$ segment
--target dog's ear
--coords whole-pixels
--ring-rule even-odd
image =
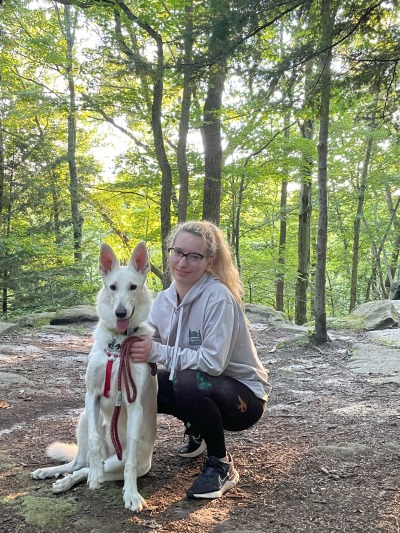
[[[119,265],[119,263],[112,248],[106,243],[102,243],[100,250],[99,261],[99,272],[102,277],[106,276],[114,267]]]
[[[131,256],[130,263],[137,271],[145,275],[150,271],[150,267],[149,258],[147,250],[145,243],[142,241],[137,244],[137,245],[133,251]]]

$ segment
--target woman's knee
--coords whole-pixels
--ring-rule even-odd
[[[176,373],[173,385],[175,393],[180,396],[196,397],[207,396],[210,392],[212,388],[212,384],[210,382],[209,377],[206,373],[196,370],[188,369],[176,372]]]

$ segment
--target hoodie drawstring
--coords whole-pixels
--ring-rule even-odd
[[[182,312],[182,308],[178,307],[177,310],[179,314],[178,321],[178,323],[176,337],[174,348],[174,349],[171,361],[171,368],[169,378],[170,381],[172,381],[174,377],[176,364],[177,360],[177,356],[179,348],[179,344],[182,322],[182,318],[183,314]]]

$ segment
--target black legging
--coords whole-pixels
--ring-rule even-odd
[[[241,431],[247,429],[257,422],[263,414],[265,409],[265,402],[259,398],[244,384],[232,378],[223,375],[215,376],[196,370],[190,370],[176,371],[173,382],[169,380],[169,371],[162,369],[158,369],[158,413],[173,415],[189,426],[194,435],[201,434],[207,445],[208,456],[222,458],[226,456],[224,429],[230,431]]]

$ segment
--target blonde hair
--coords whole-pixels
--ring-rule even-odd
[[[168,240],[168,246],[173,246],[175,240],[180,233],[186,232],[203,237],[206,247],[206,256],[214,259],[206,270],[210,273],[219,278],[222,283],[226,285],[242,308],[244,307],[242,298],[244,293],[243,285],[240,279],[239,273],[232,259],[229,247],[222,233],[221,229],[211,222],[207,221],[187,221],[177,225],[174,230],[170,233]]]

